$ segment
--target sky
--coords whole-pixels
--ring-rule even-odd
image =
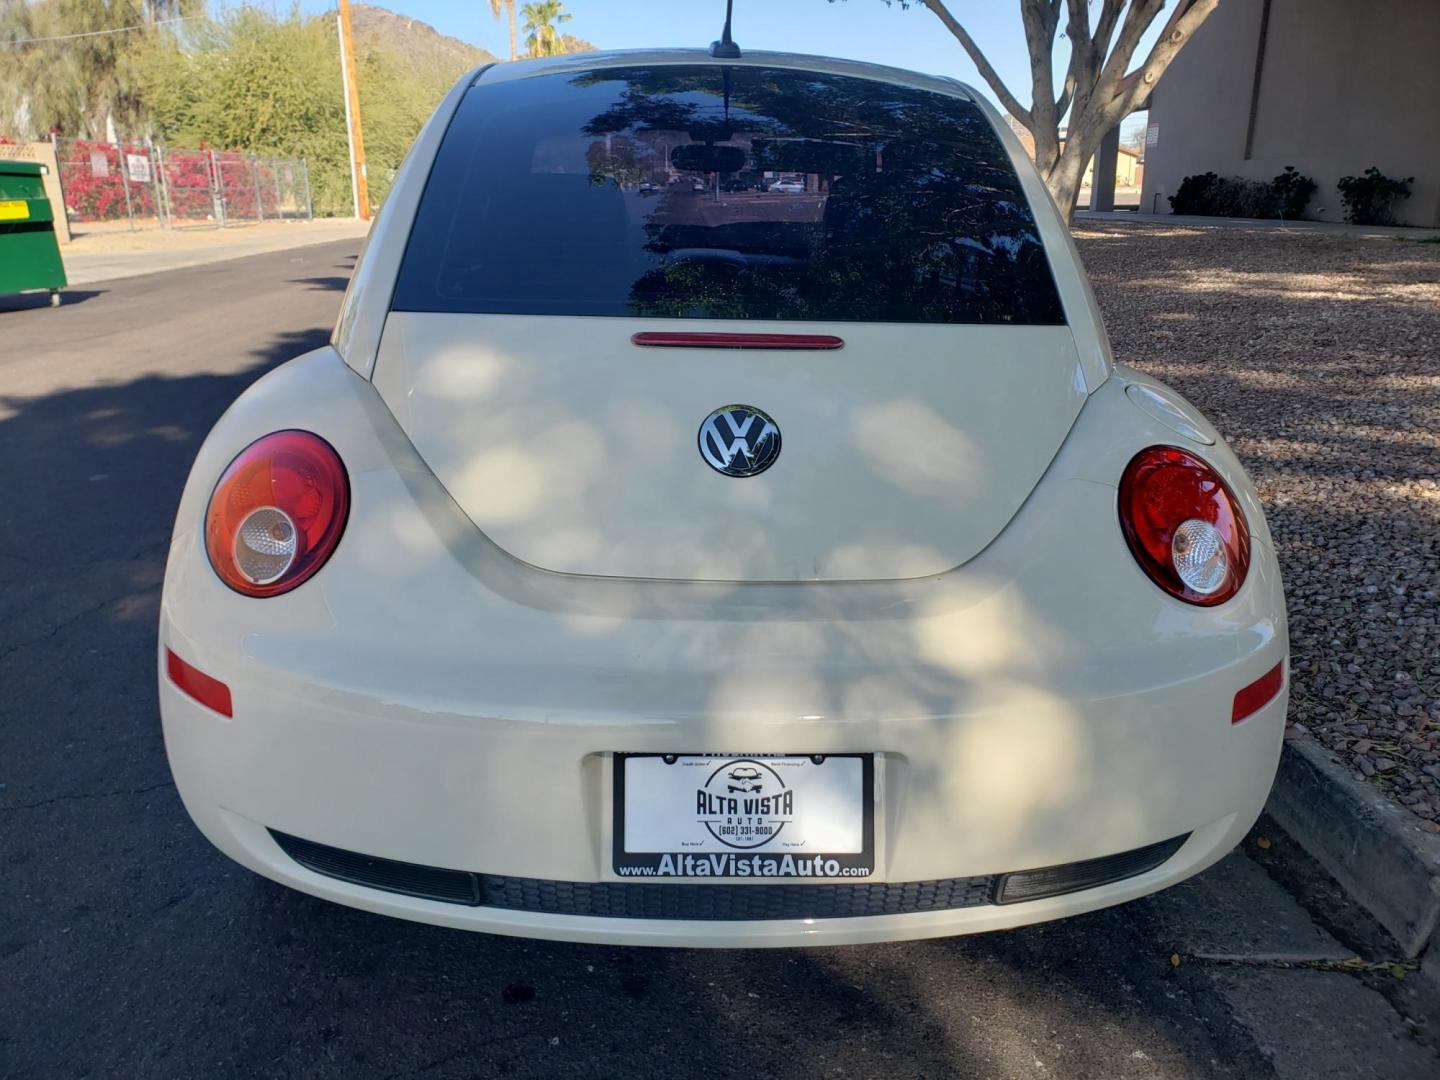
[[[811,53],[882,63],[979,82],[978,73],[955,41],[928,10],[869,0],[735,0],[733,35],[742,48]],[[707,45],[719,35],[724,20],[724,0],[566,0],[565,8],[574,18],[561,28],[604,49]],[[508,31],[505,21],[491,18],[488,0],[389,0],[389,6],[434,25],[437,30],[482,46],[503,59],[508,55]],[[959,6],[973,10],[971,33],[993,52],[986,53],[1013,86],[1028,86],[1028,68],[1016,0],[958,0]],[[384,6],[387,0],[370,0]]]
[[[961,79],[995,99],[962,48],[931,12],[913,4],[909,8],[874,0],[734,0],[733,37],[742,48],[811,53],[879,63]],[[560,28],[603,49],[687,46],[705,47],[719,35],[724,19],[725,0],[566,0],[565,8],[574,18]],[[1029,65],[1017,0],[955,0],[949,5],[1022,104],[1030,102]],[[445,34],[472,42],[503,58],[509,55],[507,22],[491,18],[489,0],[364,0],[422,20]],[[302,0],[305,10],[322,10],[333,6],[332,0]],[[1057,85],[1068,56],[1061,38],[1057,58]],[[1152,38],[1166,17],[1163,13],[1151,29]]]

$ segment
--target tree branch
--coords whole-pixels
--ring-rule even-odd
[[[1032,133],[1058,129],[1058,118],[1053,80],[1053,52],[1059,9],[1054,0],[1020,0],[1021,13],[1026,35],[1031,70],[1032,96],[1030,111],[1033,120]],[[1049,163],[1037,135],[1035,149],[1036,159],[1044,170]]]
[[[1063,118],[1071,103],[1075,91],[1077,80],[1073,73],[1067,74],[1060,97],[1058,98],[1056,108],[1058,117]]]
[[[1100,17],[1093,38],[1094,43],[1100,55],[1104,55],[1108,48],[1120,15],[1125,7],[1125,0],[1105,0]],[[1181,0],[1181,8],[1185,0]]]
[[[1118,104],[1121,116],[1128,114],[1143,97],[1148,95],[1176,55],[1198,27],[1218,5],[1219,0],[1181,0],[1146,59],[1139,68],[1119,80],[1109,104]]]
[[[919,0],[922,4],[935,14],[966,51],[982,76],[1008,112],[1033,132],[1034,120],[1031,111],[1022,107],[969,34],[950,12],[942,0]]]
[[[1165,0],[1134,0],[1126,11],[1113,47],[1105,59],[1095,86],[1095,98],[1102,104],[1106,103],[1116,95],[1116,88],[1128,66],[1141,37],[1163,7]]]
[[[1093,69],[1094,51],[1089,28],[1088,0],[1069,0],[1069,17],[1066,32],[1070,45],[1070,55],[1064,87],[1060,100],[1057,104],[1057,122],[1076,101],[1088,99],[1088,89],[1093,81]]]

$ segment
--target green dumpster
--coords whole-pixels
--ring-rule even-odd
[[[44,166],[33,162],[0,160],[0,294],[49,289],[52,306],[60,304],[60,291],[67,283],[55,233],[52,208],[43,188]]]

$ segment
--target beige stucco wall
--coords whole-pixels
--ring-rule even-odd
[[[1115,181],[1118,187],[1134,187],[1140,174],[1143,170],[1137,157],[1122,150],[1117,156]],[[1093,174],[1094,164],[1093,159],[1087,166],[1082,178],[1082,187],[1087,188],[1091,186]]]
[[[1224,0],[1172,65],[1153,94],[1150,123],[1159,125],[1159,143],[1147,148],[1142,209],[1169,212],[1165,197],[1174,193],[1184,175],[1209,171],[1267,180],[1291,164],[1318,182],[1308,216],[1337,221],[1344,219],[1335,181],[1374,165],[1391,177],[1415,177],[1410,198],[1396,204],[1397,221],[1420,226],[1440,226],[1440,0],[1272,0],[1252,157],[1244,155],[1262,0]]]
[[[55,230],[59,243],[66,244],[70,241],[70,232],[60,185],[58,164],[52,143],[47,142],[23,142],[0,145],[0,158],[37,162],[48,168],[43,180],[46,195],[51,204]]]

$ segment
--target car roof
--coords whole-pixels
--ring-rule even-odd
[[[889,66],[804,54],[747,50],[740,58],[724,59],[712,57],[706,49],[647,49],[573,53],[555,57],[487,65],[474,73],[472,84],[489,84],[544,75],[594,71],[609,68],[644,66],[752,66],[847,76],[924,90],[973,101],[979,98],[974,88],[952,78],[928,75]]]

